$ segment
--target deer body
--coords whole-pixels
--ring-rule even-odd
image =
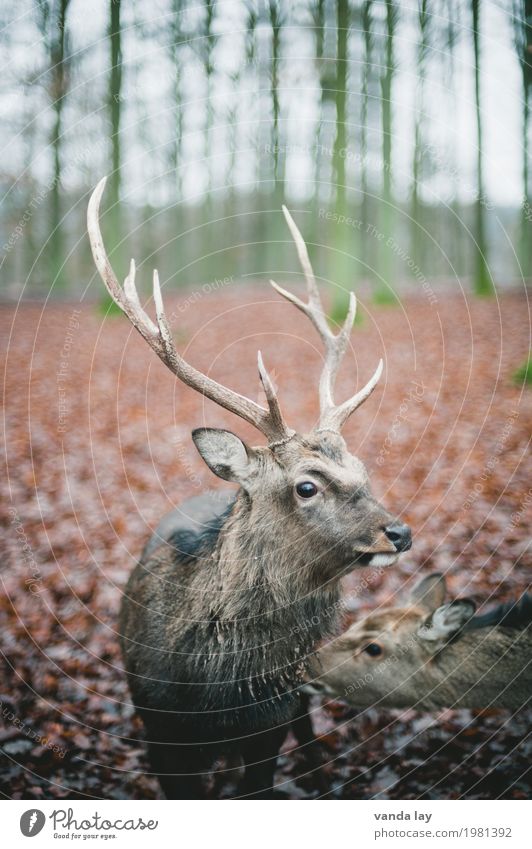
[[[410,698],[404,700],[420,710],[435,710],[445,707],[479,709],[497,707],[515,710],[525,706],[532,696],[532,631],[493,626],[464,632],[460,637],[443,649],[412,678]]]
[[[275,726],[286,731],[300,704],[297,689],[315,643],[329,631],[332,619],[323,612],[337,600],[338,592],[336,580],[329,589],[301,587],[301,579],[296,570],[282,583],[277,576],[286,573],[267,540],[261,538],[258,529],[252,529],[245,499],[238,496],[231,506],[212,520],[195,538],[179,529],[171,535],[170,541],[157,546],[135,569],[126,588],[120,628],[130,684],[136,706],[147,710],[149,727],[160,736],[162,718],[165,735],[184,742],[221,743],[221,749],[238,749],[241,738]],[[301,621],[310,615],[321,622],[295,644],[290,635]],[[149,717],[150,709],[168,710],[169,705],[179,708],[169,719],[156,715],[154,723]],[[237,571],[226,567],[233,561],[239,564]],[[150,669],[150,679],[145,677],[145,669]],[[154,692],[153,679],[158,682]]]
[[[502,605],[497,610],[482,616],[474,616],[475,604],[467,598],[444,604],[445,582],[442,576],[433,575],[421,582],[405,605],[379,610],[351,626],[345,633],[318,652],[312,668],[316,678],[311,686],[316,690],[341,698],[360,709],[372,706],[426,710],[449,708],[466,708],[479,709],[491,707],[517,709],[528,703],[532,696],[532,602],[525,596],[519,606]]]
[[[288,211],[284,210],[307,281],[308,301],[304,302],[273,284],[277,291],[307,315],[324,341],[325,355],[320,384],[320,421],[310,434],[300,435],[285,424],[274,388],[259,351],[258,368],[268,408],[227,389],[191,367],[177,352],[166,321],[157,273],[153,272],[156,324],[142,308],[134,283],[135,265],[120,288],[105,252],[98,222],[99,205],[105,181],[100,182],[89,203],[88,226],[95,262],[110,294],[162,361],[184,382],[252,424],[266,436],[269,445],[251,448],[230,431],[199,427],[191,434],[196,447],[214,475],[239,485],[236,496],[195,498],[165,518],[148,544],[124,592],[120,619],[121,643],[131,694],[145,725],[152,764],[167,797],[200,797],[204,789],[202,778],[222,753],[241,754],[246,767],[243,793],[256,796],[270,793],[278,750],[292,721],[303,738],[310,736],[298,689],[317,643],[333,628],[340,579],[352,569],[366,565],[390,566],[411,544],[410,528],[395,519],[372,497],[364,464],[350,453],[339,431],[346,420],[374,389],[382,369],[382,361],[367,385],[338,406],[333,399],[335,377],[348,343],[357,305],[353,294],[345,322],[336,336],[328,326],[304,242]],[[302,622],[312,622],[311,628],[300,629]]]

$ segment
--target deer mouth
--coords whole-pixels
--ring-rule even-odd
[[[383,568],[394,565],[397,561],[399,557],[399,553],[376,553],[370,557],[369,565]]]
[[[399,552],[381,552],[375,553],[367,552],[357,557],[357,563],[362,566],[369,566],[383,568],[394,565],[397,561],[399,557]]]

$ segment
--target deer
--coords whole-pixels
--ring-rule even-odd
[[[340,428],[375,389],[383,369],[382,359],[371,379],[348,400],[335,404],[334,385],[355,318],[356,298],[351,294],[346,317],[337,334],[330,328],[303,237],[286,207],[282,207],[306,281],[307,301],[271,282],[276,292],[305,314],[323,341],[325,354],[319,384],[320,420],[310,432],[302,435],[287,425],[260,350],[256,359],[266,407],[224,386],[186,362],[176,349],[165,313],[157,270],[153,272],[154,321],[142,307],[135,283],[134,260],[121,287],[106,254],[99,223],[99,210],[106,178],[96,186],[88,204],[87,225],[94,261],[109,295],[159,358],[180,381],[255,427],[268,443],[251,447],[231,431],[204,426],[192,430],[192,442],[213,474],[239,488],[222,494],[208,491],[186,501],[164,517],[149,540],[124,590],[119,619],[122,655],[132,700],[145,728],[151,766],[167,798],[205,798],[207,778],[223,756],[244,765],[244,778],[237,791],[245,798],[271,798],[278,751],[291,727],[308,734],[299,688],[316,645],[335,628],[340,579],[354,569],[366,566],[390,567],[411,545],[410,527],[390,513],[373,497],[364,463],[349,452]],[[314,624],[295,640],[291,636],[304,619]]]
[[[525,594],[518,603],[505,603],[482,615],[475,615],[476,605],[472,599],[460,598],[444,604],[447,591],[445,577],[436,572],[421,581],[402,605],[383,607],[351,625],[344,633],[318,650],[313,660],[309,683],[305,689],[306,695],[318,692],[328,697],[338,698],[359,709],[372,707],[407,708],[428,711],[444,708],[468,708],[472,709],[503,708],[517,710],[528,703],[532,695],[532,596]]]

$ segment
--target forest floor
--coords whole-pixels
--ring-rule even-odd
[[[160,789],[148,770],[142,727],[131,706],[122,669],[116,630],[121,592],[141,548],[162,515],[187,497],[224,484],[213,477],[192,446],[190,430],[203,424],[232,428],[246,439],[257,440],[251,429],[176,381],[121,316],[103,317],[93,305],[26,304],[0,308],[0,345],[5,364],[5,470],[0,479],[2,520],[0,623],[0,792],[8,798],[158,798]],[[496,300],[475,300],[459,292],[429,300],[420,294],[392,307],[368,307],[352,335],[353,347],[341,372],[337,396],[343,398],[368,379],[381,355],[386,359],[382,385],[344,429],[348,445],[367,465],[373,488],[388,508],[413,526],[414,547],[400,562],[351,599],[351,616],[385,603],[434,570],[446,572],[451,594],[473,596],[482,609],[518,594],[529,586],[530,465],[528,460],[532,391],[515,383],[512,376],[529,354],[530,307],[524,294],[508,292]],[[532,787],[531,711],[445,711],[438,714],[372,710],[359,715],[337,703],[324,707],[313,701],[314,722],[327,754],[325,771],[333,798],[530,798]],[[276,384],[287,419],[301,431],[311,427],[316,418],[320,346],[306,319],[263,287],[227,287],[217,292],[189,292],[168,300],[167,309],[178,347],[192,363],[243,394],[260,397],[255,354],[260,347]],[[288,798],[316,797],[315,781],[291,738],[284,747],[277,775],[278,792]]]

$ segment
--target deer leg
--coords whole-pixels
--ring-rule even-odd
[[[300,697],[300,705],[297,713],[292,721],[292,730],[299,745],[304,746],[311,743],[318,744],[314,734],[310,717],[308,710],[310,699],[307,694],[302,693]]]
[[[298,711],[291,724],[292,730],[297,743],[304,749],[304,756],[314,775],[313,777],[317,788],[320,794],[327,792],[329,788],[325,777],[322,770],[323,764],[323,751],[319,740],[315,737],[309,712],[310,697],[306,693],[302,693],[300,697],[300,706]]]
[[[205,797],[205,793],[201,771],[208,769],[199,747],[176,745],[159,742],[150,742],[148,746],[150,762],[167,799],[201,799]]]
[[[282,728],[276,728],[250,738],[244,745],[243,754],[245,769],[244,780],[240,790],[243,795],[258,799],[264,799],[273,798],[273,787],[274,773],[276,768],[279,750],[286,736],[286,730]]]

